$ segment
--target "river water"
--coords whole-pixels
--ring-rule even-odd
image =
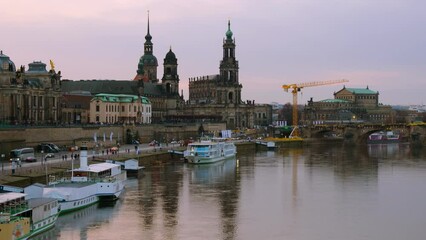
[[[239,153],[236,159],[209,165],[197,166],[179,163],[157,166],[147,169],[142,179],[129,179],[125,194],[112,206],[103,206],[95,205],[83,210],[60,217],[55,228],[34,238],[70,240],[85,239],[135,239],[170,240],[174,239],[197,240],[247,240],[255,239],[272,240],[276,239],[303,240],[352,240],[368,239],[399,240],[404,239],[417,240],[426,240],[426,150],[412,148],[408,145],[371,145],[351,147],[325,145],[269,151]]]

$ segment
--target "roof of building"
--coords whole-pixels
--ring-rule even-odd
[[[139,62],[138,67],[141,66],[158,66],[158,62],[156,57],[154,55],[145,53],[140,59]]]
[[[170,49],[169,51],[166,55],[164,60],[164,64],[177,64],[177,59],[171,48]]]
[[[34,62],[29,64],[29,69],[26,71],[30,73],[36,72],[39,73],[47,73],[46,66],[46,64],[41,62],[42,61],[34,61]]]
[[[66,80],[61,81],[61,86],[62,92],[67,93],[71,93],[77,91],[86,91],[90,92],[93,96],[97,94],[103,93],[110,94],[123,94],[138,95],[140,85],[139,81],[121,80],[80,80],[78,81]],[[143,95],[148,97],[153,96],[164,96],[162,86],[154,83],[144,82],[143,85]]]
[[[233,33],[230,28],[230,19],[228,22],[228,29],[226,33],[226,36],[228,40],[232,39]]]
[[[365,88],[345,88],[346,90],[351,92],[355,94],[375,94],[379,93],[377,91],[373,91],[369,89],[368,90],[368,86],[367,88],[363,89]]]
[[[64,108],[73,108],[86,109],[90,109],[90,101],[92,98],[92,96],[91,95],[87,96],[88,95],[74,94],[64,94],[63,97]]]
[[[3,51],[0,51],[0,73],[3,72],[15,72],[16,70],[15,65],[10,59],[8,55],[3,54]]]
[[[127,103],[136,102],[139,100],[144,104],[150,104],[150,101],[145,97],[140,97],[136,95],[118,94],[108,94],[103,93],[99,94],[96,94],[92,101],[95,100],[100,100],[103,102],[122,103]]]

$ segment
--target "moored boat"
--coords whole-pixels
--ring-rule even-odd
[[[188,144],[187,150],[184,152],[184,156],[188,161],[189,163],[198,164],[211,163],[221,161],[230,158],[235,157],[237,152],[235,144],[233,142],[225,141],[219,141],[216,139],[215,141],[211,140],[202,140],[199,142],[195,142]]]
[[[370,134],[367,140],[367,143],[371,144],[374,143],[399,143],[400,141],[400,135],[392,131],[379,131],[381,132],[377,132]]]
[[[48,198],[26,199],[27,195],[23,193],[11,192],[0,193],[0,239],[4,240],[15,239],[26,239],[52,228],[55,224],[59,213],[59,205],[57,199]]]
[[[25,192],[32,196],[39,197],[49,197],[58,199],[60,206],[61,214],[87,207],[100,201],[107,201],[116,200],[124,190],[124,183],[126,179],[126,172],[121,170],[121,165],[110,163],[100,163],[88,165],[87,162],[87,148],[84,146],[80,148],[80,167],[77,169],[72,169],[70,172],[72,177],[59,179],[49,182],[48,186],[40,184],[34,184],[25,188]]]

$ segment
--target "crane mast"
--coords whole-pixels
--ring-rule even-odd
[[[291,92],[293,96],[293,107],[292,111],[293,125],[293,131],[291,135],[292,136],[297,137],[299,136],[299,132],[297,128],[298,124],[298,119],[297,98],[297,94],[302,88],[309,87],[334,84],[339,83],[347,82],[349,81],[345,79],[341,79],[339,80],[319,81],[314,82],[298,83],[294,84],[282,85],[282,87],[287,93],[291,88]]]

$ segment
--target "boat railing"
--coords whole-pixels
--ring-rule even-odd
[[[11,214],[9,213],[4,212],[0,212],[0,223],[5,223],[10,221]]]
[[[64,177],[55,181],[49,182],[49,185],[54,185],[64,183],[79,182],[86,183],[94,183],[109,182],[113,182],[117,181],[117,178],[114,176],[109,176],[107,177],[99,177],[85,178],[85,180],[78,179],[77,177],[72,177],[74,178],[68,177]]]
[[[1,208],[0,211],[2,213],[10,213],[10,215],[14,215],[25,211],[28,210],[29,206],[27,202],[23,203],[21,203],[9,204]]]

